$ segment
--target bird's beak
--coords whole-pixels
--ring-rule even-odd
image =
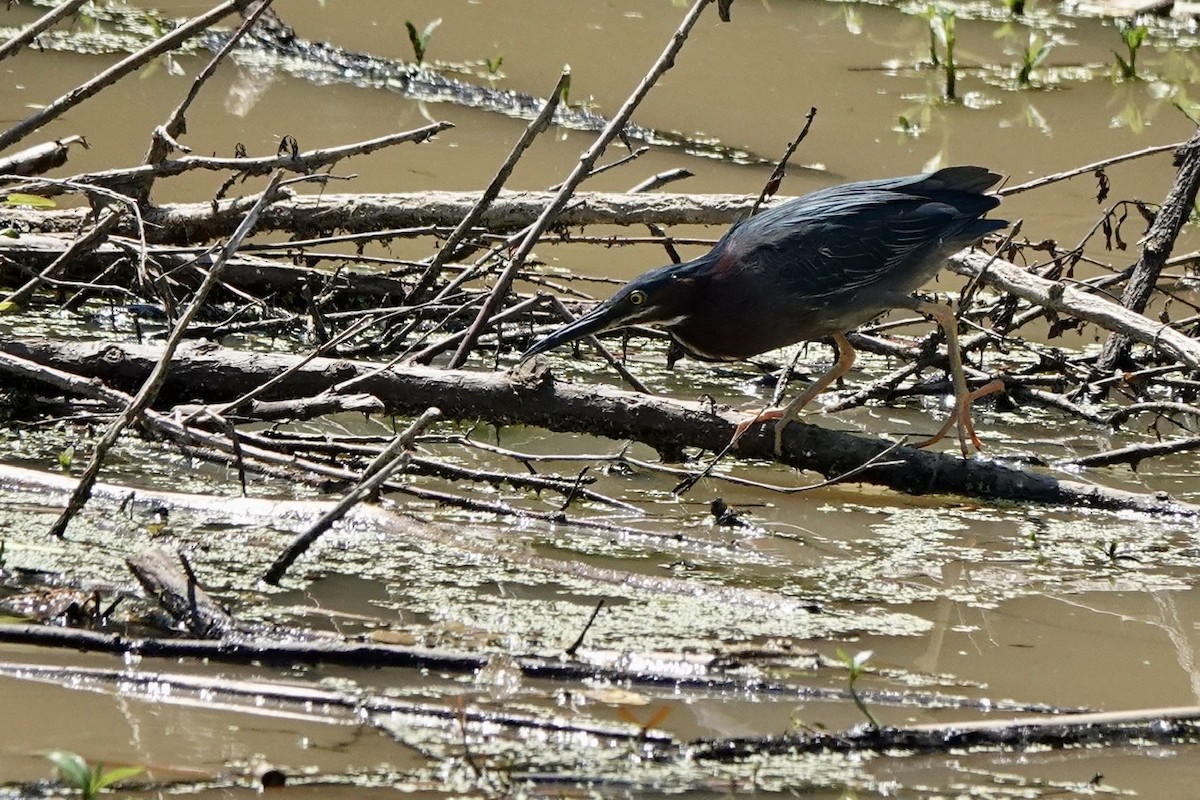
[[[542,353],[561,345],[589,335],[595,334],[628,323],[617,304],[605,301],[574,321],[558,329],[536,343],[521,355],[520,362]]]

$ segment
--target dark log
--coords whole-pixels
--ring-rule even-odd
[[[363,299],[403,295],[407,289],[396,279],[363,270],[332,271],[274,261],[250,255],[236,255],[228,261],[224,277],[227,282],[254,294],[284,295],[298,294],[302,285],[307,284],[323,292],[339,288]],[[76,235],[25,233],[11,239],[0,239],[0,280],[17,285],[52,264],[71,248],[76,239]],[[119,285],[130,285],[136,280],[136,260],[127,249],[107,241],[62,265],[62,271],[54,276],[58,279],[89,283],[107,269],[117,267],[108,280]],[[150,246],[147,250],[147,259],[185,286],[197,287],[203,276],[201,272],[188,270],[195,260],[195,252]]]
[[[736,761],[770,755],[789,755],[830,752],[926,753],[986,749],[1029,749],[1137,745],[1151,743],[1196,742],[1200,736],[1200,706],[1139,709],[1129,711],[1062,714],[1012,719],[993,719],[900,727],[864,727],[833,733],[819,732],[750,739],[699,740],[687,743],[689,755],[699,761]]]
[[[619,440],[635,439],[668,453],[691,447],[715,452],[725,448],[743,414],[714,405],[631,393],[593,384],[576,385],[555,381],[550,372],[535,365],[514,375],[395,365],[384,372],[371,362],[314,358],[274,385],[267,399],[311,396],[338,386],[379,397],[391,413],[415,415],[434,405],[448,418],[535,425],[552,430],[589,433]],[[1197,516],[1200,506],[1067,480],[981,458],[965,459],[802,423],[791,423],[784,432],[781,462],[831,478],[846,474],[888,451],[885,461],[856,473],[855,479],[914,494],[955,494],[994,500],[1045,503]],[[229,402],[297,365],[301,357],[283,354],[242,352],[204,342],[181,345],[161,393],[164,402]],[[161,354],[161,347],[148,345],[30,340],[0,343],[1,351],[129,390],[141,385]],[[773,459],[774,432],[770,425],[753,428],[739,443],[738,456]]]
[[[345,641],[335,635],[317,632],[308,639],[242,635],[221,640],[142,638],[113,633],[35,624],[0,623],[0,642],[154,658],[193,658],[220,663],[317,664],[424,669],[435,673],[472,674],[488,665],[491,654],[359,641]],[[512,663],[526,678],[551,681],[600,681],[622,685],[669,688],[675,691],[719,692],[808,701],[847,702],[850,695],[845,689],[772,681],[745,671],[724,671],[732,662],[721,654],[691,654],[681,657],[689,668],[658,671],[621,666],[628,658],[628,651],[582,649],[576,658],[563,658],[558,654],[513,657]],[[1025,713],[1060,713],[1055,707],[1004,700],[981,699],[919,691],[874,693],[866,691],[859,693],[872,703],[940,708],[968,708]],[[273,684],[280,692],[305,692],[302,688]],[[82,674],[95,668],[68,667]],[[185,677],[181,680],[206,681],[212,678]],[[7,665],[0,661],[0,675]]]

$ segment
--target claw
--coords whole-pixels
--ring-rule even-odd
[[[957,425],[960,448],[964,458],[969,456],[968,439],[977,451],[985,450],[982,442],[976,433],[970,411],[973,402],[985,396],[1004,390],[1005,386],[1002,380],[996,379],[978,389],[956,398],[954,410],[936,434],[929,438],[913,445],[917,448],[924,448],[936,443],[946,436],[952,426]]]

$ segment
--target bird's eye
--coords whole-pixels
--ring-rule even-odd
[[[640,306],[644,304],[647,298],[645,292],[638,290],[636,290],[630,294],[629,299],[630,303],[635,306]]]

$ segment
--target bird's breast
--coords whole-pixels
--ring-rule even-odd
[[[816,309],[789,304],[740,310],[727,316],[691,317],[667,329],[689,354],[708,361],[731,361],[745,359],[799,342],[820,339],[845,330],[841,320],[836,320]]]

